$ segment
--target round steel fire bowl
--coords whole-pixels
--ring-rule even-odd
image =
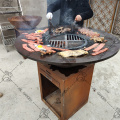
[[[8,19],[9,22],[14,26],[15,26],[16,29],[26,30],[30,30],[33,29],[41,22],[42,18],[41,16],[30,16],[26,15],[24,16],[16,16],[9,18]]]
[[[31,53],[27,51],[24,48],[23,50],[22,44],[26,44],[25,42],[21,41],[21,39],[25,39],[25,36],[23,34],[21,35],[16,39],[15,46],[17,50],[21,55],[30,59],[36,61],[40,62],[44,64],[49,64],[61,67],[74,67],[74,66],[90,64],[96,63],[107,59],[113,56],[119,51],[120,47],[120,40],[115,36],[109,33],[106,33],[106,32],[94,29],[90,29],[93,30],[91,31],[98,32],[102,38],[103,36],[107,42],[105,43],[105,47],[109,48],[107,49],[109,50],[101,54],[94,56],[93,56],[90,54],[84,56],[78,57],[74,57],[64,58],[60,56],[56,53],[51,55],[45,55],[43,56],[39,53],[41,52],[35,52]],[[36,31],[34,30],[30,30],[32,31],[28,31],[28,33],[33,33]],[[94,45],[94,42],[89,44],[88,45],[87,47],[92,45],[93,43]],[[45,29],[44,27],[43,29]]]

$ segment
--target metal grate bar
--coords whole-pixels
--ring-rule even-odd
[[[0,9],[3,9],[10,8],[8,9],[13,8],[11,9],[15,8],[18,8],[18,6],[14,7],[0,7]]]
[[[15,41],[16,38],[7,38],[9,39],[4,39],[4,43],[6,46],[10,46],[14,45]]]
[[[6,8],[2,7],[4,8],[0,8],[0,14],[8,14],[17,13],[21,13],[23,11],[15,9],[15,7],[11,8],[12,7],[8,8],[10,7]]]
[[[2,30],[14,29],[14,26],[12,25],[5,25],[3,26],[4,25],[1,26]]]
[[[55,47],[55,41],[53,41],[53,47]]]
[[[71,36],[72,40],[74,40],[74,36],[72,34]]]
[[[65,41],[63,40],[50,40],[51,42],[54,41]],[[69,41],[77,41],[75,40],[66,40]],[[80,41],[80,40],[79,39],[79,41]],[[82,41],[82,40],[81,39],[81,41]]]
[[[66,36],[65,34],[65,40],[63,44],[66,49],[68,46],[67,34]],[[70,37],[71,37],[71,36],[70,35]]]
[[[81,40],[81,38],[79,36],[75,35],[70,34],[72,35],[67,35],[67,41],[72,41]]]
[[[21,11],[16,11],[18,10],[14,11],[16,10],[12,11],[0,11],[0,14],[8,14],[17,13],[21,13]]]

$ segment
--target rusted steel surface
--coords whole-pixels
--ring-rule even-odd
[[[84,66],[74,67],[73,70],[68,68],[60,68],[55,66],[48,65],[44,65],[39,62],[37,62],[38,66],[38,70],[40,85],[40,91],[42,96],[41,96],[44,103],[57,115],[60,120],[67,120],[82,107],[83,107],[84,104],[87,103],[89,96],[89,94],[91,83],[94,67],[94,64],[88,65],[89,66]],[[63,69],[64,72],[61,72],[62,70]],[[76,70],[73,72],[74,68]],[[48,86],[49,83],[49,88]],[[56,82],[54,82],[55,80]],[[55,83],[59,83],[57,84]],[[59,84],[59,86],[57,85]]]
[[[64,58],[58,55],[57,53],[50,55],[41,56],[39,52],[35,52],[31,53],[22,48],[22,44],[24,44],[24,42],[20,40],[22,39],[25,39],[25,36],[23,35],[21,35],[16,39],[15,46],[18,52],[25,57],[26,57],[33,60],[41,62],[45,64],[50,64],[62,67],[71,67],[85,64],[89,64],[94,63],[105,60],[115,55],[119,50],[120,46],[120,42],[118,38],[111,34],[107,33],[106,32],[94,29],[90,29],[101,34],[99,35],[106,38],[105,39],[108,41],[105,46],[106,47],[110,49],[106,52],[96,56],[93,56],[90,54],[83,57],[74,57]],[[31,31],[28,32],[31,33],[36,32],[33,30]]]

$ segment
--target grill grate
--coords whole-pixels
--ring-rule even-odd
[[[79,49],[85,47],[87,44],[87,39],[81,35],[71,34],[67,34],[63,35],[60,35],[53,37],[49,39],[49,44],[53,47],[61,48],[68,49]]]
[[[74,34],[67,34],[67,41],[73,41],[78,40],[76,41],[80,40],[83,40],[81,37]]]

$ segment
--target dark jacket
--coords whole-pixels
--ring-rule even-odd
[[[83,21],[92,17],[93,16],[93,12],[91,8],[90,7],[88,0],[57,0],[57,1],[53,3],[48,6],[47,12],[51,12],[52,13],[60,9],[60,25],[70,25],[74,20],[76,16],[77,15],[81,15],[82,19],[82,21],[76,23],[80,26],[84,25],[83,24]]]

